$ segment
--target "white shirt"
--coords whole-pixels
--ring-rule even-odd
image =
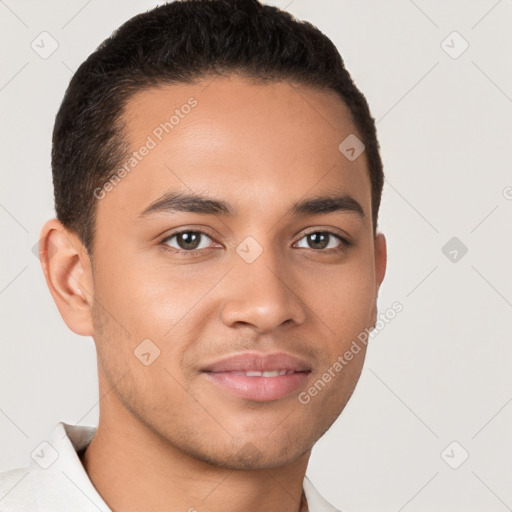
[[[60,421],[54,429],[49,442],[44,441],[32,452],[29,466],[0,473],[0,512],[112,512],[101,497],[89,478],[76,452],[88,446],[95,434],[97,429],[91,426],[71,425]],[[339,512],[320,495],[306,476],[303,487],[310,512]]]

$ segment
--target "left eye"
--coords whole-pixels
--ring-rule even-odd
[[[308,247],[316,250],[333,249],[339,249],[344,246],[348,245],[348,242],[335,233],[328,231],[317,231],[306,234],[301,240],[305,240],[311,245],[312,243],[313,247]],[[338,246],[335,242],[331,243],[335,237],[338,241]]]

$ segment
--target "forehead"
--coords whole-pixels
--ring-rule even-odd
[[[365,153],[352,162],[340,151],[339,146],[346,138],[357,133],[348,109],[333,91],[320,91],[284,81],[255,84],[236,75],[208,79],[194,84],[167,84],[137,92],[128,102],[123,113],[125,133],[133,153],[125,161],[123,177],[99,205],[98,209],[124,209],[126,219],[134,219],[150,202],[167,191],[198,192],[226,199],[238,207],[237,211],[258,206],[268,211],[269,201],[286,206],[311,192],[313,196],[322,191],[349,193],[366,206],[367,214],[370,208],[370,187]]]

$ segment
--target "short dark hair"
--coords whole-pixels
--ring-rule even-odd
[[[129,98],[138,91],[168,83],[191,83],[209,76],[237,73],[257,81],[288,81],[320,90],[331,90],[337,93],[348,107],[354,124],[365,146],[372,191],[372,220],[375,234],[384,178],[375,125],[365,97],[354,84],[337,49],[330,39],[309,22],[299,21],[289,13],[268,5],[262,5],[256,0],[181,0],[165,4],[133,17],[112,33],[80,66],[70,81],[55,121],[52,143],[52,168],[56,216],[68,230],[78,235],[91,257],[93,252],[97,200],[94,191],[110,179],[125,159],[130,149],[123,130],[122,112]]]

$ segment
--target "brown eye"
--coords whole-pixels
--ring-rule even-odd
[[[168,237],[162,241],[163,244],[171,247],[178,250],[185,251],[192,251],[207,248],[208,244],[206,246],[200,247],[201,243],[204,238],[211,240],[209,236],[202,232],[198,231],[181,231],[183,232],[176,233]],[[170,243],[167,243],[174,239],[177,246]]]
[[[314,250],[325,251],[326,249],[341,250],[346,248],[350,245],[349,242],[335,233],[330,231],[314,231],[305,235],[301,240],[306,240],[307,246],[304,248],[309,248]]]

